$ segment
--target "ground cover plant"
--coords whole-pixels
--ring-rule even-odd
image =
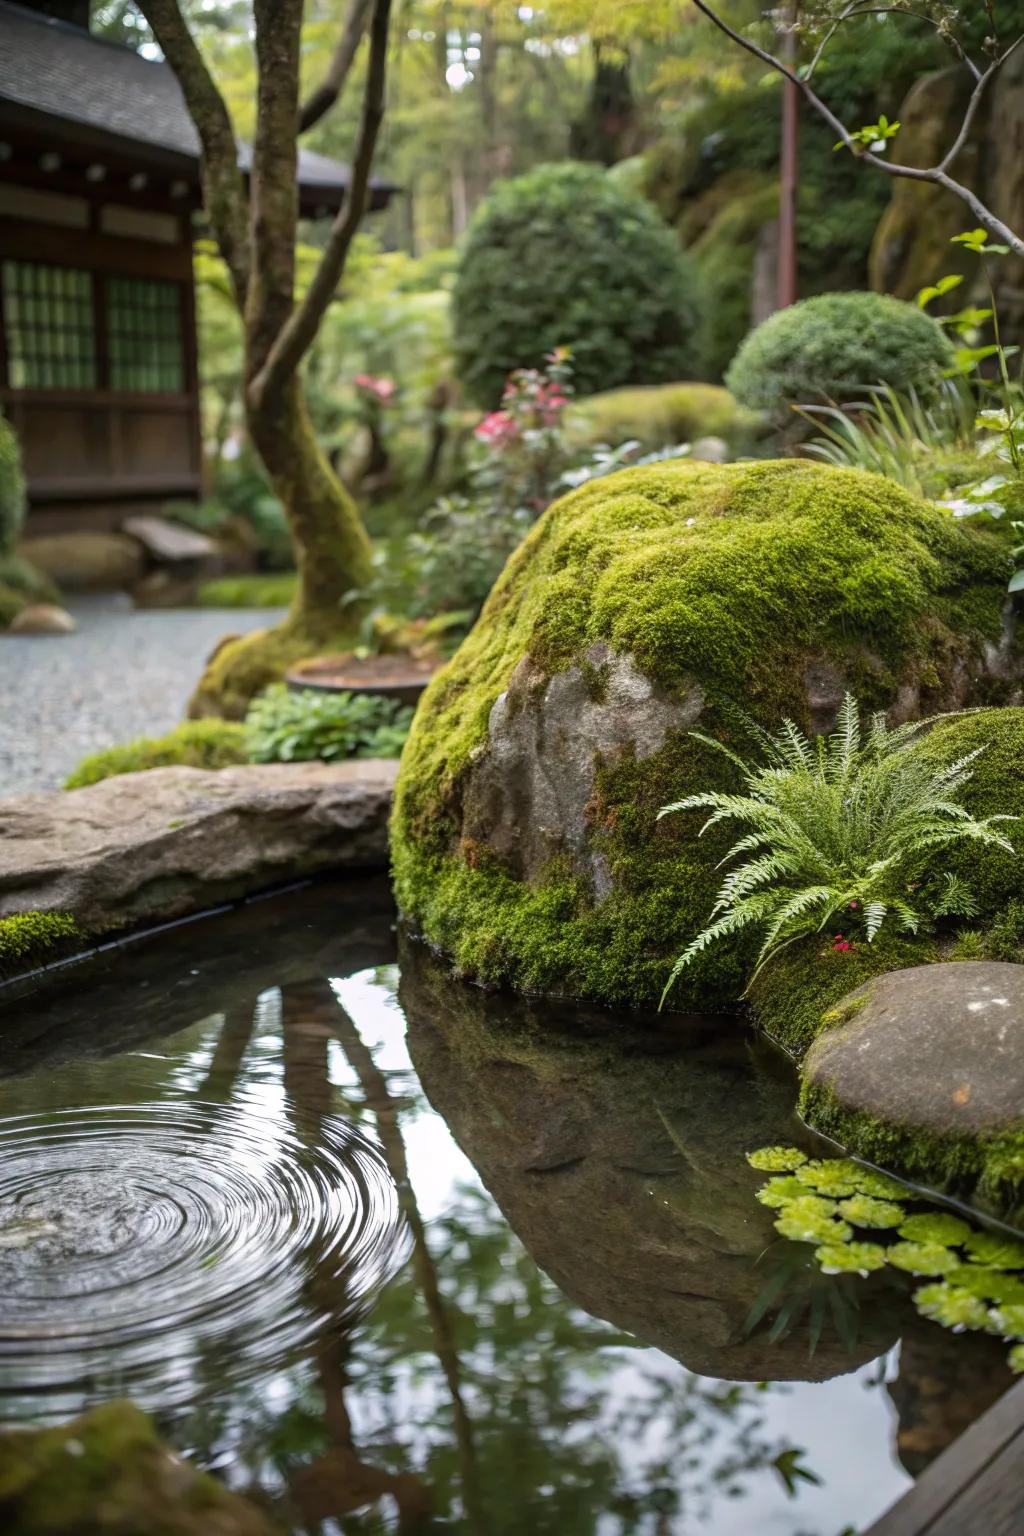
[[[701,791],[661,808],[660,816],[695,810],[709,811],[700,835],[722,822],[737,823],[744,833],[724,855],[721,865],[745,858],[724,876],[707,924],[678,957],[666,987],[666,996],[683,969],[709,946],[755,928],[760,941],[751,980],[789,944],[831,928],[837,930],[833,942],[849,948],[852,934],[871,942],[887,926],[916,936],[942,917],[977,915],[978,907],[968,882],[956,874],[937,878],[932,872],[937,853],[967,842],[1015,854],[1002,826],[1017,817],[996,812],[978,820],[965,809],[961,796],[986,745],[982,743],[951,763],[938,764],[908,750],[928,721],[890,728],[883,713],[876,713],[864,731],[857,700],[847,692],[833,734],[812,740],[790,719],[772,734],[747,721],[763,761],[750,763],[724,743],[702,733],[691,733],[739,770],[742,789]]]

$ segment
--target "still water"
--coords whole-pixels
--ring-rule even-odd
[[[764,1143],[807,1138],[794,1121],[794,1080],[787,1064],[730,1020],[662,1020],[490,995],[452,982],[436,959],[395,934],[386,886],[370,880],[291,891],[120,947],[64,970],[41,992],[0,1000],[0,1421],[10,1425],[59,1420],[121,1395],[151,1411],[172,1444],[303,1534],[453,1531],[470,1536],[834,1536],[864,1529],[1008,1383],[1001,1348],[991,1339],[954,1337],[917,1317],[898,1283],[825,1280],[774,1234],[743,1153]],[[796,1321],[781,1340],[748,1317],[781,1265]],[[824,1285],[829,1322],[812,1351],[807,1320]]]

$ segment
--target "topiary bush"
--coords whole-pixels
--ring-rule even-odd
[[[940,325],[914,305],[883,295],[865,292],[827,293],[777,311],[747,336],[726,373],[726,385],[745,406],[780,414],[793,404],[860,398],[873,386],[887,384],[899,391],[929,392],[953,364],[954,348]]]
[[[113,776],[169,766],[187,766],[205,769],[219,769],[248,761],[246,729],[243,724],[216,719],[185,722],[160,738],[142,738],[92,754],[83,759],[64,783],[64,789],[71,790],[94,784]]]
[[[721,876],[716,867],[733,841],[721,825],[698,838],[702,818],[693,812],[658,820],[659,808],[694,791],[737,788],[737,776],[725,758],[688,734],[693,726],[738,745],[728,708],[732,702],[773,728],[788,714],[806,729],[831,728],[846,686],[873,709],[901,701],[924,714],[952,706],[965,679],[984,697],[987,649],[1000,637],[1007,558],[1000,542],[873,475],[791,460],[715,466],[684,461],[617,474],[584,487],[551,506],[510,560],[464,645],[424,693],[402,760],[392,822],[392,853],[398,903],[412,923],[468,975],[527,991],[573,993],[615,1003],[656,1004],[678,951],[706,924]],[[695,960],[675,1003],[705,1009],[739,997],[749,974],[749,954],[739,945]]]
[[[721,437],[735,454],[749,452],[765,429],[761,417],[741,406],[728,391],[718,386],[702,383],[683,382],[659,385],[626,387],[601,393],[569,406],[564,420],[569,446],[584,448],[603,443],[614,445],[636,439],[645,451],[666,448],[707,436]]]
[[[4,418],[0,417],[0,555],[7,553],[13,546],[22,528],[25,512],[25,484],[22,471],[19,445],[13,427]]]
[[[498,404],[509,372],[520,367],[539,367],[554,347],[571,346],[577,391],[584,395],[632,383],[658,383],[693,376],[701,307],[692,265],[680,250],[677,239],[647,202],[618,188],[600,167],[569,163],[544,166],[496,187],[473,219],[460,263],[453,299],[454,344],[458,371],[470,395],[485,409]]]

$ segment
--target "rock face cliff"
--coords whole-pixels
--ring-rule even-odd
[[[720,466],[683,462],[620,474],[585,487],[551,507],[506,568],[472,634],[424,696],[402,762],[392,823],[392,851],[399,904],[413,925],[469,975],[524,991],[565,993],[634,1004],[657,1001],[672,959],[707,919],[728,841],[717,829],[701,838],[699,813],[657,819],[660,807],[698,790],[731,787],[726,759],[691,734],[694,728],[728,740],[738,707],[773,728],[788,715],[810,730],[830,729],[845,690],[907,719],[1012,691],[1011,633],[1003,625],[1006,559],[996,543],[880,478],[792,461]],[[744,982],[742,947],[722,948],[693,966],[679,1005],[705,1008],[736,1000]]]
[[[978,258],[949,243],[953,236],[978,222],[958,198],[927,183],[893,179],[891,201],[877,229],[870,257],[870,280],[874,289],[912,300],[921,287],[952,271],[964,274],[965,282],[950,295],[945,307],[950,312],[972,302],[987,306],[991,302]],[[1024,231],[1024,55],[1020,51],[1009,60],[987,92],[965,145],[951,172],[1017,232]],[[914,166],[936,165],[951,145],[971,94],[971,81],[966,70],[955,65],[917,80],[899,110],[900,131],[895,146],[901,161]],[[1024,262],[1008,256],[989,263],[1005,338],[1018,342],[1024,334]]]

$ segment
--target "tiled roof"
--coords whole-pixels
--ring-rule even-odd
[[[133,143],[182,154],[198,164],[199,142],[176,78],[167,63],[149,60],[131,49],[93,36],[78,27],[0,0],[0,100]],[[300,148],[299,179],[304,189],[344,189],[349,173],[347,165]],[[240,164],[248,166],[249,146],[240,146]]]

